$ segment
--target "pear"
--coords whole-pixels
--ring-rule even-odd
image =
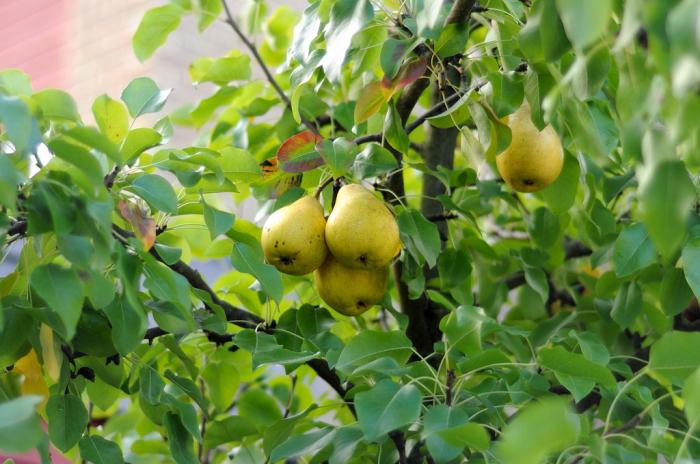
[[[274,212],[266,221],[262,230],[261,243],[266,261],[282,272],[294,275],[303,275],[311,272],[318,268],[324,261],[328,252],[324,237],[326,223],[322,206],[317,199],[311,196],[306,196]]]
[[[381,300],[385,292],[388,278],[388,266],[376,269],[361,269],[347,267],[337,261],[333,254],[328,255],[322,266],[314,272],[316,287],[323,301],[339,313],[349,316],[356,316],[365,312]]]
[[[339,262],[348,267],[367,269],[374,269],[383,268],[400,252],[401,246],[398,226],[393,215],[386,206],[383,201],[374,196],[369,190],[358,184],[349,184],[341,188],[337,196],[336,203],[327,221],[325,236],[329,250]]]
[[[532,123],[529,105],[525,103],[515,112],[503,121],[509,126],[512,136],[511,142],[507,149],[495,158],[498,171],[507,184],[517,191],[524,192],[536,192],[548,186],[558,177],[562,170],[564,158],[561,142],[559,137],[550,124],[541,131]]]

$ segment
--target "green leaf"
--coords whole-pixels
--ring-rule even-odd
[[[173,458],[177,464],[200,464],[194,452],[194,441],[192,436],[184,426],[180,417],[172,412],[167,412],[164,416],[164,425],[167,432],[169,448]]]
[[[343,137],[339,137],[332,140],[324,140],[316,145],[316,148],[331,170],[334,177],[340,177],[346,174],[354,162],[357,146],[351,141]]]
[[[401,386],[389,379],[385,379],[369,390],[356,394],[354,399],[359,424],[367,441],[377,441],[384,435],[394,430],[415,422],[419,418],[421,402],[421,395],[418,389],[412,384]]]
[[[579,185],[580,168],[578,160],[573,156],[567,152],[565,154],[564,165],[561,173],[557,179],[540,193],[550,209],[556,214],[568,211],[574,203]]]
[[[684,407],[685,413],[689,424],[697,426],[700,422],[700,368],[699,368],[686,378],[684,385],[682,395],[685,404]]]
[[[539,207],[533,212],[529,226],[529,233],[531,238],[540,248],[547,249],[553,247],[558,241],[560,230],[559,219],[551,212],[547,208]]]
[[[431,267],[435,266],[438,257],[441,249],[441,245],[440,236],[437,227],[434,223],[427,220],[419,211],[412,209],[403,209],[398,215],[396,219],[399,226],[401,240],[407,248],[410,253],[418,263],[426,263]]]
[[[504,429],[500,437],[501,441],[498,451],[502,464],[540,464],[548,454],[562,450],[576,442],[579,431],[579,418],[569,410],[569,400],[565,398],[545,398],[539,402],[530,404],[524,407]]]
[[[168,4],[163,6],[150,9],[144,15],[132,39],[132,44],[134,52],[139,61],[144,61],[152,55],[158,48],[164,44],[169,34],[175,30],[179,26],[183,10],[181,7],[175,4]]]
[[[0,90],[2,90],[10,96],[29,96],[32,92],[31,80],[29,76],[19,69],[5,69],[0,72]]]
[[[446,0],[415,0],[414,3],[416,13],[416,22],[418,34],[422,37],[434,40],[438,38],[444,22],[446,10],[445,8]]]
[[[252,423],[257,425],[259,431],[265,430],[283,417],[279,405],[275,400],[273,396],[258,388],[250,388],[243,393],[238,400],[239,414]]]
[[[157,371],[151,365],[145,365],[139,369],[139,388],[141,397],[154,406],[160,402],[165,386],[164,382]]]
[[[26,452],[38,446],[45,436],[40,424],[39,417],[36,411],[37,406],[44,398],[34,395],[22,396],[0,403],[0,449],[12,453],[21,453]]]
[[[355,177],[362,179],[372,177],[376,177],[397,168],[398,164],[393,155],[386,149],[379,144],[375,143],[371,143],[366,145],[362,152],[355,157],[354,163],[351,169]]]
[[[122,164],[123,162],[119,148],[105,135],[104,135],[92,127],[75,127],[65,132],[65,135],[87,146],[105,154],[113,161],[118,164]]]
[[[227,212],[221,211],[210,206],[206,203],[203,196],[201,198],[201,202],[203,209],[204,220],[208,228],[211,240],[213,240],[219,236],[226,233],[233,226],[235,219],[235,215]]]
[[[128,132],[127,136],[122,145],[122,157],[128,164],[132,164],[141,153],[148,149],[159,145],[162,141],[162,137],[160,133],[150,128],[137,128]]]
[[[261,168],[250,152],[239,148],[231,147],[226,147],[220,151],[221,157],[219,161],[222,171],[226,178],[234,182],[239,181],[246,182],[259,179],[262,174]]]
[[[697,349],[700,344],[700,332],[687,332],[671,331],[666,333],[657,341],[651,347],[648,367],[652,371],[666,378],[676,385],[682,385],[686,378],[700,366],[700,350]]]
[[[435,50],[439,57],[444,59],[458,54],[464,52],[469,35],[469,29],[465,23],[457,23],[455,24],[447,24],[442,30],[438,39],[435,44]]]
[[[40,106],[43,117],[51,119],[67,120],[76,122],[80,121],[80,118],[75,101],[69,94],[61,90],[55,89],[46,89],[33,94],[32,99]]]
[[[643,304],[642,291],[638,283],[634,282],[624,282],[619,289],[611,311],[611,317],[624,329],[629,328],[634,322],[641,310]]]
[[[684,241],[686,226],[691,207],[695,204],[696,198],[695,188],[682,160],[668,160],[656,165],[641,184],[639,197],[642,203],[644,214],[644,221],[650,236],[656,248],[665,258],[669,259],[673,257]]]
[[[685,245],[682,252],[682,257],[683,269],[686,280],[696,297],[700,297],[700,238],[694,238]]]
[[[80,456],[87,461],[96,464],[123,464],[124,460],[121,450],[117,444],[111,441],[107,440],[100,436],[94,435],[90,435],[82,438],[79,443]]]
[[[467,373],[472,373],[490,366],[500,367],[499,365],[512,363],[512,361],[503,351],[493,348],[486,349],[475,355],[467,359],[460,361],[458,365],[460,372]]]
[[[385,74],[386,78],[391,79],[395,78],[406,56],[412,50],[411,41],[392,38],[388,38],[383,44],[380,56],[380,65]]]
[[[223,9],[222,0],[199,0],[198,29],[200,33],[207,29],[210,25],[214,23],[221,13]]]
[[[562,23],[557,13],[554,0],[536,0],[533,4],[526,23],[519,33],[519,45],[525,57],[531,62],[539,62],[544,61],[551,62],[557,60],[570,49],[571,45],[567,37]]]
[[[92,191],[96,193],[103,184],[104,173],[100,164],[94,156],[87,150],[77,145],[68,142],[62,138],[58,138],[49,142],[48,146],[54,155],[75,166],[82,172],[91,183],[93,187]]]
[[[34,122],[27,104],[22,100],[16,97],[7,97],[0,94],[0,120],[3,124],[9,140],[13,143],[19,152],[24,152],[29,146]]]
[[[249,80],[251,76],[250,61],[250,57],[234,51],[231,55],[219,58],[202,57],[193,62],[189,67],[189,71],[191,79],[194,84],[205,82],[211,82],[222,87],[231,81]]]
[[[384,136],[391,146],[392,146],[401,153],[407,153],[409,148],[409,138],[405,131],[400,117],[394,105],[390,103],[384,122]]]
[[[155,82],[151,78],[145,77],[140,77],[132,80],[124,90],[121,95],[121,99],[126,105],[131,116],[135,118],[147,113],[154,113],[160,111],[166,103],[167,99],[172,91],[173,88],[161,90]]]
[[[349,372],[370,362],[382,357],[389,357],[394,358],[401,366],[407,361],[411,353],[411,341],[401,332],[396,331],[388,332],[371,331],[367,330],[361,332],[352,338],[347,344],[341,353],[335,365],[336,369]]]
[[[600,38],[606,30],[608,22],[611,20],[612,8],[612,0],[589,0],[585,1],[571,0],[556,0],[556,6],[569,39],[578,50],[582,50]]]
[[[423,427],[422,437],[425,441],[430,454],[437,463],[446,463],[458,457],[464,449],[464,445],[460,444],[452,445],[444,439],[441,433],[468,423],[468,417],[466,413],[460,409],[447,406],[443,404],[431,406],[423,416]]]
[[[46,302],[51,309],[55,311],[62,323],[64,336],[68,341],[73,337],[82,309],[84,297],[83,285],[75,271],[71,269],[65,269],[55,264],[40,265],[32,272],[30,280],[32,289]]]
[[[50,397],[47,403],[46,408],[49,430],[49,436],[53,444],[60,450],[65,452],[74,447],[79,441],[83,434],[88,423],[88,413],[81,399],[75,395],[67,394],[65,395],[54,395]]]
[[[686,308],[693,298],[693,292],[686,280],[682,269],[675,268],[665,270],[660,289],[659,300],[661,304],[661,308],[667,316],[671,317],[680,313]]]
[[[481,452],[488,450],[490,440],[489,436],[484,427],[476,423],[467,423],[438,431],[437,434],[448,446],[465,448],[463,447],[468,447]]]
[[[107,136],[112,142],[117,143],[121,142],[127,134],[129,130],[128,112],[123,103],[111,98],[106,94],[101,94],[94,102],[92,106],[92,112],[96,122],[101,132]]]
[[[21,181],[20,173],[17,170],[8,156],[0,156],[0,204],[4,205],[11,209],[15,208],[17,193],[17,186]]]
[[[225,443],[238,442],[242,441],[244,437],[256,434],[257,430],[253,422],[246,418],[239,416],[230,416],[223,419],[208,423],[204,437],[204,445],[210,448],[216,447]]]
[[[471,306],[460,306],[441,319],[439,327],[446,339],[446,345],[448,349],[456,348],[463,353],[470,356],[477,354],[481,351],[481,328],[484,315],[483,311],[479,308]]]
[[[146,315],[142,309],[133,307],[127,298],[120,297],[113,300],[110,304],[103,308],[103,311],[109,320],[112,328],[111,333],[111,338],[114,345],[119,353],[124,356],[133,351],[141,342],[146,331],[148,322]]]
[[[551,348],[544,348],[539,351],[538,358],[540,365],[555,372],[580,378],[592,380],[598,383],[603,387],[611,389],[615,387],[615,379],[609,369],[599,364],[590,361],[580,354],[570,352],[560,346],[556,346]]]
[[[177,197],[170,183],[162,177],[152,174],[144,174],[136,179],[127,188],[141,197],[154,209],[172,214],[177,214]]]
[[[373,9],[371,3],[367,0],[338,0],[332,4],[329,22],[325,29],[326,53],[322,60],[322,66],[329,80],[333,82],[339,81],[344,63],[354,35],[362,29],[373,17]]]
[[[299,352],[290,350],[277,343],[276,338],[272,335],[248,329],[245,329],[236,334],[235,341],[238,346],[250,352],[253,357],[253,369],[264,364],[272,364],[291,365],[302,364],[317,356],[309,351],[303,351]]]
[[[228,362],[212,361],[210,360],[202,372],[202,376],[206,383],[208,388],[209,398],[214,405],[218,412],[226,412],[237,392],[240,381],[241,374],[236,366]]]
[[[252,248],[248,245],[239,242],[235,244],[232,251],[231,260],[233,265],[237,270],[254,276],[260,283],[265,293],[272,299],[278,303],[281,302],[284,292],[284,288],[279,271],[273,266],[265,263],[260,255]]]
[[[281,444],[272,450],[270,457],[273,463],[280,460],[295,458],[304,455],[313,455],[322,449],[331,442],[335,434],[335,430],[330,427],[298,435],[293,435]]]
[[[613,251],[613,264],[615,272],[618,278],[627,277],[644,268],[652,264],[656,259],[656,251],[643,224],[637,223],[627,226],[620,234],[615,243]]]

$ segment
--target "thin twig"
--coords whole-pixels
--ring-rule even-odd
[[[242,31],[235,20],[227,2],[223,0],[222,3],[227,17],[225,22],[230,25],[236,34],[248,49],[253,56],[265,75],[267,79],[287,107],[291,109],[292,105],[289,98],[280,86],[263,60],[256,46]],[[318,128],[301,114],[300,116],[301,120],[304,125],[315,134],[319,134]]]

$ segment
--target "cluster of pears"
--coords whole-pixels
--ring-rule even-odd
[[[509,126],[512,136],[510,145],[496,159],[497,168],[504,181],[516,191],[525,192],[535,192],[543,189],[557,179],[561,172],[564,160],[562,145],[559,137],[551,125],[547,125],[541,132],[532,122],[529,104],[524,103],[516,112],[505,118],[503,122]]]
[[[386,205],[369,190],[358,184],[347,184],[339,190],[335,205],[326,221],[322,204],[313,196],[306,196],[274,212],[263,225],[261,241],[265,259],[283,273],[302,276],[313,271],[317,290],[322,299],[333,309],[344,315],[356,316],[366,311],[379,302],[385,293],[388,277],[388,265],[401,249],[398,226],[393,215]]]

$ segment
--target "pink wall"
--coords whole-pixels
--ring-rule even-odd
[[[47,87],[63,87],[67,83],[66,58],[68,24],[68,8],[70,0],[1,0],[0,5],[0,69],[11,68],[19,68],[31,76],[35,89]]]

